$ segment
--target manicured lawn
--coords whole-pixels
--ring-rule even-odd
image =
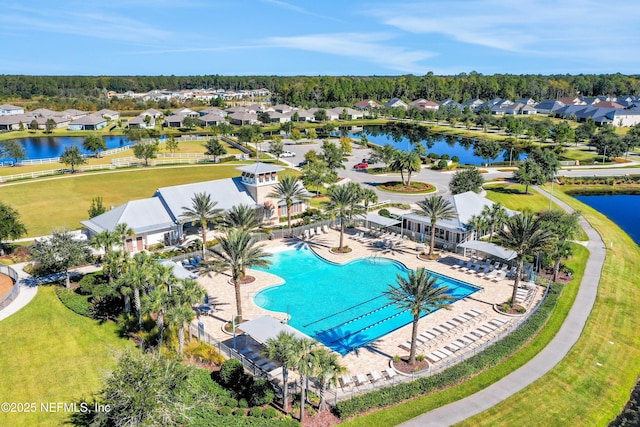
[[[599,287],[598,297],[581,338],[563,361],[547,375],[524,390],[491,409],[463,423],[468,426],[525,425],[531,422],[530,414],[535,414],[535,425],[556,426],[605,425],[619,413],[628,399],[640,369],[640,337],[637,333],[637,308],[640,303],[640,290],[636,267],[640,262],[640,248],[616,225],[595,210],[563,194],[557,195],[581,211],[585,217],[602,236],[609,247],[612,242],[612,249],[609,249]]]
[[[102,196],[105,207],[117,206],[130,200],[151,197],[158,188],[162,187],[238,176],[239,172],[235,169],[239,165],[208,166],[142,168],[106,173],[93,173],[74,176],[69,175],[49,180],[38,180],[0,186],[0,200],[18,210],[30,236],[48,235],[55,227],[67,227],[73,230],[80,227],[79,221],[87,219],[87,211],[93,197]]]
[[[68,419],[69,414],[40,412],[40,402],[75,402],[88,401],[100,388],[105,375],[115,363],[116,353],[132,345],[129,341],[119,338],[116,326],[110,322],[104,324],[75,314],[63,306],[55,295],[53,287],[41,287],[33,301],[19,312],[0,322],[0,366],[3,374],[0,383],[0,402],[35,402],[38,410],[34,413],[10,413],[0,412],[0,426],[58,426]]]
[[[487,191],[487,198],[495,202],[499,202],[504,206],[510,209],[518,211],[530,210],[534,212],[549,209],[549,199],[543,195],[539,194],[529,187],[529,194],[525,194],[525,186],[520,184],[504,183],[498,184],[490,184],[483,186]],[[554,203],[553,208],[558,209]]]

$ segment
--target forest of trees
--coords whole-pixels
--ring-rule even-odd
[[[394,97],[410,100],[422,98],[439,101],[450,98],[458,102],[473,98],[490,99],[498,97],[510,99],[528,96],[537,100],[567,96],[624,95],[640,95],[640,75],[629,76],[620,74],[598,75],[485,75],[472,72],[451,76],[437,76],[430,73],[424,76],[405,75],[388,77],[382,76],[289,76],[226,76],[214,75],[192,76],[44,76],[0,75],[0,99],[30,99],[36,96],[61,99],[84,98],[88,101],[104,100],[107,91],[123,92],[127,91],[144,92],[155,89],[177,90],[181,89],[216,88],[236,90],[261,88],[268,88],[274,95],[272,101],[304,106],[325,106],[339,104],[351,104],[363,99],[387,100]]]

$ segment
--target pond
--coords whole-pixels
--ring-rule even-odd
[[[586,195],[574,196],[575,198],[588,205],[605,215],[620,227],[640,246],[640,222],[638,222],[638,213],[640,210],[640,195],[630,195],[618,194],[616,195]],[[606,236],[603,236],[606,240]]]
[[[381,126],[365,126],[361,132],[352,135],[357,138],[364,133],[369,141],[377,145],[383,146],[389,144],[398,149],[405,151],[411,151],[416,143],[422,144],[428,153],[434,153],[440,156],[447,154],[451,157],[457,156],[462,164],[483,165],[487,161],[474,154],[474,148],[475,140],[461,137],[431,133],[426,127],[402,124],[393,124]],[[509,162],[509,150],[504,150],[495,161],[502,162]],[[514,151],[512,155],[512,161],[525,158],[524,154]]]
[[[92,154],[83,148],[82,144],[85,138],[84,137],[54,136],[46,136],[44,137],[38,137],[16,138],[15,140],[21,143],[25,149],[26,159],[32,160],[37,159],[42,159],[59,157],[63,153],[65,148],[69,146],[78,146],[83,154]],[[131,141],[125,136],[107,136],[102,138],[106,141],[107,150],[124,146],[131,145]],[[0,161],[6,162],[14,160],[9,158],[1,158]]]

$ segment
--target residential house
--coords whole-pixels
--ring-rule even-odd
[[[33,118],[27,115],[23,114],[13,114],[9,115],[0,115],[0,131],[5,130],[3,131],[20,130],[21,128],[25,129],[28,127]]]
[[[281,113],[286,113],[294,110],[293,109],[293,108],[287,105],[283,104],[278,104],[271,107],[273,110],[273,111]]]
[[[130,119],[127,124],[129,128],[137,128],[141,129],[154,128],[156,124],[156,120],[153,116],[149,115],[145,115],[142,113],[137,116]],[[150,118],[145,120],[145,117],[149,117]]]
[[[219,114],[213,113],[209,113],[198,118],[200,122],[201,127],[216,126],[224,122],[226,122],[225,116],[223,116]]]
[[[336,113],[339,118],[331,120],[343,119],[348,120],[354,120],[361,119],[365,116],[362,111],[357,110],[347,107],[335,107],[327,110],[327,114],[332,116],[334,115],[329,113]]]
[[[57,116],[61,116],[62,114],[58,112],[44,108],[40,108],[27,113],[35,117],[46,117]]]
[[[463,108],[467,106],[473,111],[476,112],[485,102],[479,98],[475,98],[470,100],[466,101],[461,104]]]
[[[0,105],[0,116],[7,115],[20,115],[25,113],[23,108],[21,107],[16,106],[8,104],[4,104]]]
[[[558,99],[561,102],[565,105],[586,105],[588,104],[579,97],[562,97]]]
[[[108,120],[116,120],[120,118],[120,113],[116,111],[108,109],[102,109],[93,114],[96,114]]]
[[[68,126],[68,130],[99,130],[107,125],[107,120],[101,116],[95,115],[87,115],[71,121]]]
[[[88,113],[80,110],[74,109],[68,109],[61,112],[60,115],[68,117],[70,120],[74,121],[81,118],[86,116],[90,114]]]
[[[409,104],[410,108],[415,108],[421,110],[433,110],[435,111],[439,109],[440,106],[441,105],[433,101],[423,99],[419,99],[414,101]]]
[[[179,108],[181,109],[174,110],[171,115],[179,115],[197,118],[199,115],[198,113],[188,108]]]
[[[451,99],[447,99],[439,103],[441,109],[443,107],[448,108],[453,106],[461,110],[463,110],[463,105]]]
[[[355,108],[358,110],[362,110],[379,109],[382,107],[379,103],[373,100],[369,99],[365,99],[355,104]]]
[[[52,120],[54,124],[54,128],[62,128],[67,127],[70,123],[70,119],[62,116],[51,116],[47,117],[36,117],[35,119],[38,125],[38,129],[46,129],[47,123],[50,120]]]
[[[181,114],[173,114],[167,117],[166,117],[164,122],[164,126],[171,127],[183,127],[184,125],[184,119],[188,116]]]
[[[297,110],[293,113],[298,113],[299,121],[303,121],[308,122],[314,121],[315,117],[314,113],[308,110],[304,110],[300,109],[302,110]]]
[[[291,111],[283,113],[281,112],[275,111],[271,111],[273,112],[268,112],[270,121],[272,123],[286,123],[291,121],[292,113]]]
[[[146,110],[141,113],[140,112],[140,116],[144,116],[146,115],[150,116],[154,119],[158,119],[164,116],[162,112],[152,108]]]
[[[210,107],[199,111],[199,116],[203,116],[211,114],[217,115],[221,117],[226,117],[228,113],[216,107]]]
[[[553,113],[566,105],[562,101],[550,99],[546,99],[541,101],[534,107],[539,114],[548,114]]]
[[[611,112],[607,113],[607,117],[611,120],[611,125],[621,127],[634,126],[640,123],[640,108],[636,108],[626,109],[617,109]]]
[[[245,112],[235,112],[228,116],[231,124],[236,125],[251,125],[260,123],[258,119],[257,114],[253,113]]]
[[[392,108],[399,108],[408,109],[409,107],[405,102],[398,98],[393,98],[383,104],[385,107]]]

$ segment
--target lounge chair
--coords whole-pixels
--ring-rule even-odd
[[[441,360],[441,358],[432,353],[429,353],[425,355],[426,358],[432,362],[437,362]]]
[[[370,382],[367,376],[363,374],[357,374],[356,377],[356,383],[358,386],[363,385],[371,383]]]
[[[494,276],[491,280],[494,282],[498,282],[506,278],[507,274],[506,272],[501,270],[496,273],[495,278]]]
[[[344,375],[340,377],[340,382],[342,383],[342,387],[346,387],[352,385],[353,383],[353,377],[350,375]]]
[[[464,265],[465,261],[461,259],[456,264],[451,267],[454,269],[459,269]],[[423,246],[424,248],[424,245]]]
[[[315,234],[315,232],[313,228],[312,228],[310,229],[309,230],[309,238],[312,238]]]
[[[371,371],[369,374],[371,382],[376,382],[383,379],[381,374],[377,371]]]
[[[322,234],[322,230],[320,226],[317,226],[316,229],[316,234],[318,235]]]
[[[466,262],[464,266],[460,267],[459,271],[468,271],[474,265],[475,259],[476,258],[472,258]]]
[[[483,279],[491,280],[497,277],[497,275],[499,272],[499,271],[494,269],[494,270],[491,271],[483,276],[485,278]]]
[[[305,231],[304,229],[303,236],[303,237],[305,240],[309,238],[309,231],[307,228]]]
[[[328,227],[325,223],[322,227],[322,230],[326,235],[329,231]]]
[[[389,367],[385,369],[384,374],[388,377],[386,378],[390,379],[394,378],[397,374],[397,372],[392,368]]]

